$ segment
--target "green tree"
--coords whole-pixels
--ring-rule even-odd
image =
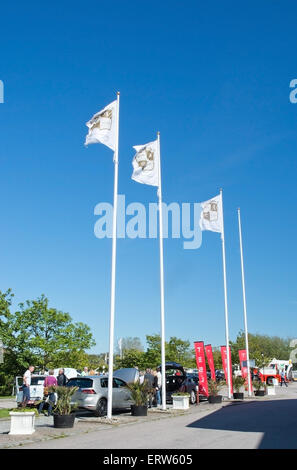
[[[195,358],[194,351],[190,349],[190,342],[176,337],[171,337],[168,343],[166,343],[166,361],[174,361],[181,364],[185,367],[195,367],[196,361],[195,363]]]
[[[290,343],[291,339],[289,338],[284,339],[276,336],[272,336],[249,333],[248,337],[249,343],[249,353],[250,359],[255,359],[256,366],[260,367],[264,364],[268,364],[273,358],[284,360],[288,360],[291,352]],[[241,349],[245,349],[245,335],[243,331],[240,331],[235,341],[230,343],[232,354],[232,364],[239,363],[238,351]]]
[[[145,353],[141,351],[132,349],[125,351],[121,360],[119,356],[117,357],[116,368],[123,368],[138,367],[140,371],[141,370],[145,368],[146,364],[145,357]]]
[[[123,337],[125,338],[121,338],[121,351],[120,350],[119,344],[117,347],[117,353],[120,354],[120,352],[122,352],[123,355],[126,351],[131,350],[143,351],[144,350],[143,346],[139,337]]]
[[[171,361],[177,362],[186,367],[195,367],[195,356],[194,352],[190,347],[190,342],[176,337],[170,337],[169,341],[165,343],[165,352],[166,362]],[[146,335],[147,345],[147,350],[145,353],[145,361],[146,367],[150,367],[155,368],[161,364],[161,339],[159,334],[154,335]]]
[[[78,367],[85,365],[86,355],[85,351],[95,344],[90,328],[82,322],[74,323],[70,315],[53,308],[49,307],[47,298],[43,295],[36,300],[28,301],[19,305],[19,310],[14,313],[10,312],[11,300],[11,292],[6,293],[0,293],[0,335],[4,344],[5,353],[4,357],[5,367],[17,374],[30,364],[42,369],[61,366]]]
[[[213,347],[213,355],[214,365],[215,369],[222,369],[222,361],[221,352],[219,347]]]

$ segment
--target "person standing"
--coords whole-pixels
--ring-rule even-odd
[[[144,380],[144,373],[145,372],[141,371],[139,373],[139,383],[142,384],[143,384]]]
[[[67,380],[67,378],[64,372],[64,370],[62,367],[60,370],[59,368],[59,373],[57,379],[57,385],[60,386],[66,386]]]
[[[282,386],[283,382],[287,388],[288,386],[285,379],[285,373],[283,368],[280,375],[281,375],[281,381],[280,385]]]
[[[88,367],[84,367],[83,372],[82,370],[81,376],[88,376],[89,374]]]
[[[57,386],[57,380],[54,376],[54,370],[50,370],[48,375],[45,379],[43,386],[44,384],[44,389],[47,389],[52,386]],[[49,392],[48,395],[48,416],[52,416],[52,408],[55,403],[55,393],[53,392]],[[47,400],[43,400],[39,405],[38,409],[38,413],[40,414]]]
[[[154,391],[154,395],[156,406],[160,405],[161,404],[160,393],[160,389],[158,383],[158,378],[157,371],[155,371],[153,372],[154,378],[153,387]]]
[[[149,394],[149,408],[153,407],[152,406],[154,391],[154,382],[155,378],[153,374],[152,373],[151,369],[147,368],[149,369],[146,369],[146,372],[144,376],[144,380],[148,385],[150,391]]]
[[[157,403],[159,406],[162,402],[162,396],[161,392],[162,382],[162,376],[160,368],[157,368],[157,377],[159,393],[157,395]],[[159,402],[158,400],[159,398]]]
[[[26,371],[23,376],[23,384],[22,389],[23,393],[23,397],[21,406],[25,408],[27,404],[30,399],[30,390],[31,380],[31,376],[35,368],[33,367],[35,366],[30,365],[28,369]]]

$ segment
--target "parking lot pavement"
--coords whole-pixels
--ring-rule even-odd
[[[59,438],[67,438],[74,439],[77,437],[79,442],[82,435],[88,435],[99,432],[104,434],[114,428],[124,428],[132,426],[138,423],[143,427],[143,423],[156,422],[178,417],[185,415],[192,415],[203,414],[209,410],[214,411],[214,406],[216,409],[222,405],[210,405],[206,402],[197,406],[193,405],[187,411],[175,410],[170,405],[166,412],[155,409],[149,410],[147,417],[136,417],[132,416],[130,411],[126,412],[113,412],[113,423],[111,424],[104,418],[95,418],[89,411],[77,413],[74,427],[70,429],[58,429],[53,427],[53,417],[38,417],[35,421],[35,433],[28,436],[11,436],[8,434],[10,427],[10,420],[0,420],[0,448],[8,448],[20,446],[23,448],[29,445],[38,446],[39,442],[42,445],[52,439],[54,443]]]
[[[271,444],[278,448],[286,447],[297,448],[297,440],[293,439],[297,422],[297,382],[286,388],[277,387],[275,396],[256,397],[242,401],[225,402],[217,405],[211,405],[207,402],[191,406],[188,411],[174,411],[171,406],[166,413],[156,409],[149,410],[148,417],[133,417],[130,412],[118,412],[113,414],[113,424],[109,424],[105,418],[96,418],[88,411],[76,413],[75,427],[71,429],[57,429],[53,427],[53,418],[41,417],[36,419],[35,434],[28,436],[9,436],[10,420],[0,420],[0,448],[18,447],[25,448],[123,448],[257,448],[269,448]]]
[[[98,429],[93,432],[70,436],[54,441],[50,440],[22,446],[26,449],[147,449],[297,449],[296,429],[297,421],[297,399],[276,399],[264,400],[247,400],[241,403],[224,406],[200,405],[200,407],[192,407],[191,412],[172,418],[167,417],[156,421],[144,418],[130,425],[116,426],[110,426],[103,431]]]
[[[7,409],[15,408],[16,406],[16,401],[15,397],[9,397],[5,398],[1,398],[0,401],[0,409],[6,408]]]

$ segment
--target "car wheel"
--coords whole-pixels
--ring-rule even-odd
[[[102,398],[98,401],[96,408],[95,412],[94,410],[94,414],[97,418],[98,417],[106,416],[107,412],[107,403],[106,399]]]
[[[196,392],[193,390],[191,390],[190,395],[190,402],[191,404],[195,404],[196,402]]]

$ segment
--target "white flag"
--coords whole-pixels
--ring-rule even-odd
[[[116,139],[117,113],[118,112],[117,105],[117,99],[111,103],[102,110],[95,114],[86,124],[89,129],[89,131],[86,137],[85,145],[100,143],[104,144],[113,150],[115,150],[116,143]]]
[[[132,161],[133,169],[132,179],[140,183],[155,186],[159,186],[159,158],[160,160],[158,140],[146,144],[133,147],[137,152]]]
[[[207,201],[201,203],[202,209],[200,217],[200,226],[201,230],[208,230],[222,233],[223,224],[222,209],[222,200],[221,195],[219,195]]]

